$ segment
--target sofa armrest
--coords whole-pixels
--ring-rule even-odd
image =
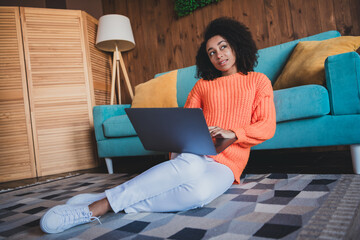
[[[106,137],[104,136],[103,127],[102,125],[105,120],[111,117],[117,116],[124,115],[126,114],[125,109],[130,107],[130,104],[124,104],[120,105],[103,105],[95,106],[93,109],[94,126],[96,141],[106,140]]]
[[[341,115],[360,114],[360,57],[358,53],[354,52],[350,52],[348,53],[340,54],[328,57],[325,62],[325,72],[327,88],[329,92],[330,105],[331,115]]]

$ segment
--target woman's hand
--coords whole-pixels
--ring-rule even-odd
[[[226,130],[216,126],[212,126],[208,127],[211,137],[222,138],[236,138],[236,134],[232,131],[230,130]]]

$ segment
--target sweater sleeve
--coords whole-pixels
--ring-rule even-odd
[[[202,104],[201,97],[199,89],[199,86],[198,81],[190,92],[188,96],[187,100],[184,106],[184,108],[202,108]]]
[[[268,139],[272,138],[274,136],[276,128],[276,115],[274,102],[273,95],[273,90],[270,81],[267,81],[267,83],[263,89],[258,95],[254,103],[254,108],[250,125],[248,125],[242,128],[233,130],[235,133],[238,139],[236,143],[243,147],[251,147],[261,143]]]

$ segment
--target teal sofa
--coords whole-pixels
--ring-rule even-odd
[[[269,149],[297,148],[321,146],[344,145],[351,145],[354,172],[360,174],[360,56],[355,52],[329,56],[325,62],[326,82],[326,88],[319,85],[307,85],[274,91],[274,97],[277,119],[277,129],[273,138],[253,147],[252,150]],[[144,149],[124,110],[131,105],[106,105],[94,107],[93,111],[95,132],[99,158],[105,158],[109,173],[113,173],[112,158],[117,157],[164,154],[157,152],[148,151]],[[254,70],[266,74],[273,83],[281,72],[297,43],[301,41],[323,40],[341,36],[338,31],[329,31],[319,34],[259,50],[258,66]],[[195,78],[196,66],[191,66],[186,68],[178,69],[177,78],[177,100],[180,107],[184,106],[187,96],[198,79]]]

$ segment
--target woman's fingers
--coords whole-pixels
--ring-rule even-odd
[[[221,132],[223,129],[219,127],[215,126],[211,126],[210,128],[209,126],[209,131],[211,136],[214,137],[219,136],[217,135],[221,134]]]
[[[225,130],[219,127],[215,126],[211,126],[210,128],[209,126],[209,131],[211,136],[213,137],[228,138],[232,138],[236,137],[235,133],[234,132],[229,130]]]
[[[209,131],[211,131],[219,127],[215,126],[210,126],[208,127]]]

